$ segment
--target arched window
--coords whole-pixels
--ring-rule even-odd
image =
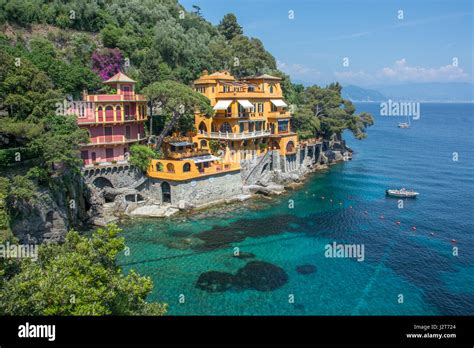
[[[174,173],[175,169],[174,171],[174,165],[172,163],[168,163],[167,166],[167,171],[170,172]]]
[[[220,128],[220,132],[225,133],[232,133],[232,129],[229,123],[228,122],[224,122],[221,126]]]
[[[294,143],[293,141],[289,141],[286,146],[286,152],[293,152],[295,147]]]
[[[200,122],[199,127],[199,132],[202,133],[207,133],[207,128],[204,122]]]
[[[161,172],[163,171],[163,164],[161,162],[157,162],[156,165],[156,171]]]
[[[109,106],[106,107],[105,111],[106,121],[113,121],[114,119],[114,114],[113,107],[109,105]]]
[[[201,140],[200,144],[201,146],[201,148],[207,147],[207,141],[205,140]]]
[[[273,93],[274,89],[273,85],[270,85],[270,93]]]
[[[121,120],[122,114],[122,109],[120,105],[117,105],[116,107],[116,111],[117,119],[120,120]]]
[[[99,122],[103,122],[104,121],[103,116],[104,116],[103,114],[103,110],[102,106],[99,106],[98,109],[98,118]]]
[[[183,166],[183,172],[190,172],[191,168],[190,163],[185,163]]]

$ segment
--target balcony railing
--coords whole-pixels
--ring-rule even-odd
[[[97,122],[94,115],[92,114],[89,115],[88,113],[87,117],[78,117],[77,121],[79,125],[84,125],[103,124],[107,124],[128,123],[140,121],[145,121],[146,119],[138,115],[125,115],[122,120],[122,117],[117,117],[117,120],[112,119],[108,119],[104,117],[99,117]]]
[[[287,118],[291,117],[291,116],[290,112],[286,110],[281,110],[283,111],[273,111],[269,112],[268,117],[271,118]]]
[[[210,151],[206,150],[192,150],[188,151],[171,151],[167,152],[166,157],[170,159],[177,160],[183,159],[191,157],[201,156],[208,155]]]
[[[200,135],[206,138],[215,139],[234,140],[238,140],[255,138],[268,136],[272,133],[268,130],[261,130],[263,131],[243,132],[239,133],[217,132],[199,132]]]
[[[126,136],[122,135],[111,135],[109,136],[98,136],[91,138],[89,143],[85,144],[81,144],[81,146],[96,145],[103,145],[122,144],[136,142],[146,139],[146,137],[142,137],[138,136],[137,138],[127,138]]]
[[[133,94],[129,93],[131,94],[104,94],[88,95],[86,96],[86,100],[90,102],[94,102],[115,101],[134,101],[143,102],[147,100],[145,96],[137,94]]]

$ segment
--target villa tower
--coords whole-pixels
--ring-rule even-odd
[[[135,93],[135,81],[120,72],[103,83],[112,88],[113,93],[109,94],[85,95],[84,100],[86,107],[77,112],[78,116],[78,125],[88,131],[90,136],[89,143],[81,145],[81,156],[85,166],[127,161],[130,145],[145,141],[144,123],[147,119],[146,108],[146,97]]]

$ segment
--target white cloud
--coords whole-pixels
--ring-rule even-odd
[[[458,66],[450,65],[442,66],[435,68],[416,66],[410,66],[405,58],[402,59],[395,61],[393,65],[389,67],[385,67],[378,71],[372,74],[364,71],[355,71],[334,72],[335,77],[342,82],[347,83],[367,84],[393,82],[391,83],[402,82],[445,82],[468,81],[471,77]]]
[[[382,77],[388,78],[396,81],[405,82],[441,82],[464,81],[469,78],[469,75],[463,71],[463,69],[458,66],[451,65],[447,65],[436,68],[427,68],[423,67],[409,66],[405,58],[396,61],[392,67],[384,67],[380,73]]]
[[[317,78],[321,73],[316,69],[296,63],[292,64],[288,64],[284,62],[277,60],[277,68],[290,75],[291,77],[299,79],[303,78],[308,79],[312,79]]]

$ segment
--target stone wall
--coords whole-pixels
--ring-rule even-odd
[[[107,180],[112,188],[135,188],[141,184],[144,180],[145,176],[142,172],[133,166],[128,164],[120,165],[117,164],[104,167],[98,167],[83,169],[82,173],[85,181],[88,185],[103,188],[102,186],[107,185]]]
[[[234,197],[242,194],[242,186],[241,173],[237,171],[235,172],[223,173],[215,176],[198,178],[194,180],[179,181],[172,181],[150,178],[141,192],[145,193],[148,197],[159,203],[163,203],[163,194],[162,190],[164,183],[170,184],[171,201],[171,205],[182,208],[202,205],[213,202]]]

